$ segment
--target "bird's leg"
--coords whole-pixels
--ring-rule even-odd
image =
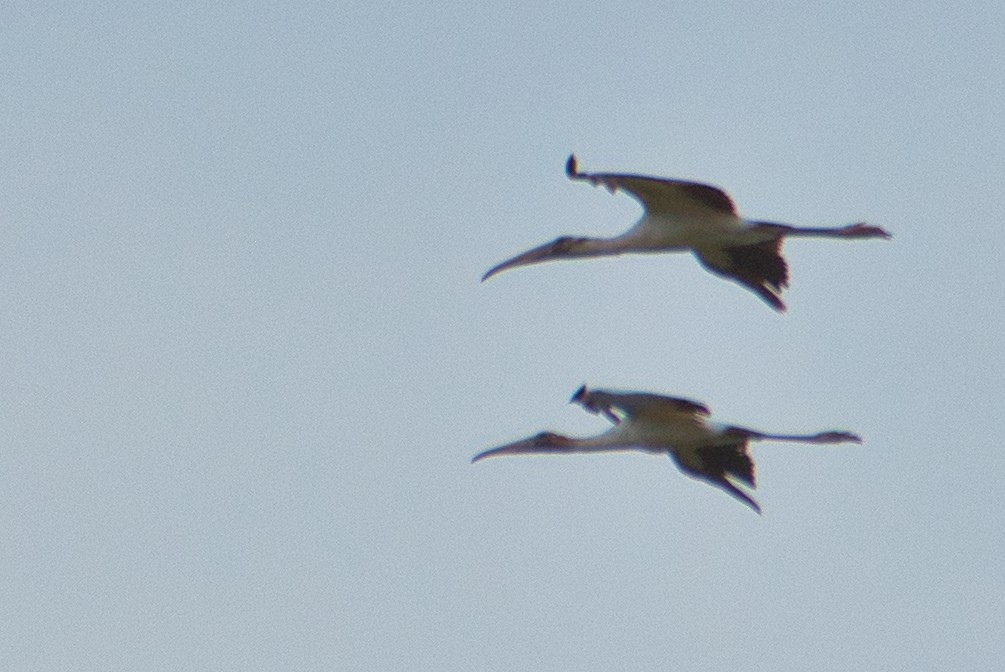
[[[829,444],[844,443],[848,442],[862,444],[862,439],[858,435],[849,432],[833,430],[810,435],[795,435],[771,434],[756,432],[749,432],[748,437],[755,440],[767,440],[821,444]]]
[[[891,234],[880,227],[862,222],[839,227],[788,227],[783,235],[801,237],[825,237],[854,239],[859,238],[877,238],[888,239],[892,238]]]

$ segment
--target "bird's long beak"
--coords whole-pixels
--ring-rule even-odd
[[[474,456],[471,461],[473,463],[486,458],[509,455],[561,453],[569,452],[570,444],[574,443],[570,438],[547,432],[538,435],[486,450]]]
[[[568,239],[560,238],[527,251],[500,263],[492,268],[483,275],[482,282],[499,273],[511,268],[543,262],[559,257],[566,251]]]
[[[486,450],[474,456],[470,462],[474,463],[490,457],[521,454],[533,451],[534,445],[533,439],[525,439]]]

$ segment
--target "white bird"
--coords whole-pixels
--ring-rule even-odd
[[[579,173],[576,156],[570,155],[566,165],[568,178],[605,186],[611,193],[622,190],[640,202],[644,210],[641,219],[624,234],[611,238],[562,237],[518,255],[495,266],[483,276],[482,281],[510,268],[557,259],[691,250],[704,267],[715,274],[736,282],[755,292],[777,311],[783,312],[782,291],[789,283],[787,264],[779,251],[784,237],[891,238],[883,228],[862,223],[830,228],[799,227],[776,223],[750,220],[740,216],[731,198],[719,188],[704,184],[628,174]]]
[[[755,500],[737,486],[736,482],[755,489],[755,464],[747,451],[749,442],[764,440],[800,442],[818,444],[861,443],[861,437],[849,432],[833,430],[807,435],[771,434],[710,421],[710,411],[705,405],[691,400],[646,393],[627,393],[588,389],[584,384],[572,397],[569,403],[577,403],[591,413],[605,415],[615,426],[599,436],[587,438],[573,438],[550,432],[543,432],[531,437],[481,452],[472,458],[472,463],[493,456],[533,454],[555,454],[634,451],[668,455],[685,474],[724,490],[760,513],[761,509]]]

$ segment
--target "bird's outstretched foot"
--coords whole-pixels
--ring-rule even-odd
[[[850,238],[876,238],[891,239],[892,235],[880,227],[861,222],[844,227],[840,230],[842,236]]]
[[[818,442],[825,443],[841,443],[848,442],[862,444],[862,438],[854,433],[843,431],[831,431],[819,433],[815,438]]]

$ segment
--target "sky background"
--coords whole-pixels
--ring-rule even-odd
[[[1005,250],[1005,7],[1000,2],[384,3],[4,3],[0,19],[0,667],[9,670],[785,670],[990,670],[1005,659],[1005,455],[1000,430],[1005,392],[1003,257]],[[688,254],[544,264],[478,282],[501,259],[562,234],[616,235],[639,216],[635,202],[565,179],[563,161],[575,150],[584,170],[638,172],[721,184],[749,217],[814,226],[869,221],[893,231],[894,241],[793,240],[785,246],[792,276],[787,315],[777,315],[749,292],[704,272]],[[468,461],[477,451],[546,429],[587,436],[607,425],[566,402],[580,384],[657,392],[706,401],[718,419],[768,431],[856,430],[865,445],[755,444],[762,517],[723,493],[681,475],[668,459],[637,454]]]

